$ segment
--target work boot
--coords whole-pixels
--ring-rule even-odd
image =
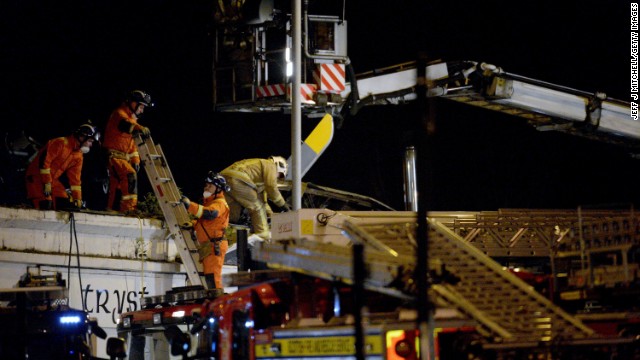
[[[52,210],[53,208],[53,201],[51,200],[43,200],[39,202],[39,209],[42,210]]]
[[[56,210],[65,211],[78,210],[78,207],[73,204],[70,200],[69,198],[57,197],[55,198]]]
[[[119,211],[107,208],[107,209],[104,210],[105,213],[109,215],[122,215]]]
[[[252,234],[255,235],[259,237],[263,240],[267,242],[271,242],[271,232],[267,230],[260,233],[256,233]]]

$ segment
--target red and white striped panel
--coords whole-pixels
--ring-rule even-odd
[[[285,95],[285,84],[275,84],[277,85],[273,85],[259,86],[256,91],[256,97],[258,98],[278,96]]]
[[[317,90],[317,86],[314,84],[301,83],[300,88],[300,92],[302,97],[301,101],[306,102],[312,102],[313,100],[313,96]],[[290,85],[287,88],[287,97],[290,99],[291,90],[292,84],[288,84]]]
[[[318,84],[320,90],[341,92],[345,90],[345,64],[319,64],[313,74],[316,84]]]

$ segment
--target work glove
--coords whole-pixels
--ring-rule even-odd
[[[45,197],[47,197],[51,195],[52,191],[52,184],[50,183],[44,183],[43,188],[43,192]]]
[[[146,137],[150,136],[150,132],[149,128],[138,124],[135,125],[134,132],[142,133],[141,134]]]
[[[183,204],[186,207],[184,208],[189,208],[190,204],[190,202],[189,198],[183,195],[180,200]]]
[[[74,199],[72,202],[75,207],[79,209],[83,208],[83,201],[80,199]]]
[[[284,205],[278,208],[278,212],[280,212],[281,213],[286,212],[291,210],[291,208],[286,202]]]
[[[140,164],[138,163],[133,163],[132,165],[134,169],[137,172],[135,173],[139,172],[140,168]]]

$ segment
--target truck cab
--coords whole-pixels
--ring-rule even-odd
[[[127,318],[126,323],[121,322],[118,329],[120,337],[127,337],[131,348],[129,359],[143,358],[144,337],[164,340],[164,350],[175,356],[187,356],[191,359],[207,358],[226,359],[298,359],[310,357],[340,359],[354,359],[357,343],[361,345],[366,359],[420,359],[419,346],[419,332],[416,327],[414,309],[407,308],[401,299],[374,292],[367,292],[365,306],[363,310],[363,336],[360,343],[356,336],[351,286],[338,282],[286,271],[257,271],[253,275],[238,273],[238,278],[255,276],[271,278],[252,285],[245,286],[233,293],[221,295],[198,304],[181,304],[123,314],[122,319]],[[474,336],[475,332],[472,322],[453,316],[446,318],[441,317],[436,321],[437,333],[442,335],[443,342],[439,343],[441,359],[453,358],[453,353],[459,353],[460,336],[466,339]],[[145,312],[162,313],[154,326]],[[181,309],[185,310],[183,318],[176,318],[175,313]]]

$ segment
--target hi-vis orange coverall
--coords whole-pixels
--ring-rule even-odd
[[[207,247],[204,249],[200,249],[199,254],[207,254],[199,260],[203,263],[205,279],[207,279],[208,287],[212,286],[210,276],[212,276],[215,284],[215,288],[222,288],[222,269],[225,255],[228,249],[228,242],[225,236],[225,230],[229,223],[229,207],[222,192],[205,198],[202,205],[198,204],[194,202],[190,202],[187,211],[198,219],[194,221],[194,231],[200,248]]]
[[[63,198],[68,199],[68,195],[63,184],[59,180],[60,176],[66,173],[71,191],[74,200],[82,200],[81,185],[81,173],[83,162],[83,154],[80,150],[80,145],[75,136],[71,135],[66,137],[61,137],[49,140],[28,166],[26,173],[26,179],[27,195],[28,199],[32,201],[35,208],[39,210],[41,201],[52,201],[56,198]],[[45,183],[52,183],[52,193],[46,197],[44,193],[43,187]],[[52,204],[54,209],[57,207],[54,201]]]
[[[140,165],[140,160],[136,145],[133,139],[132,132],[143,129],[137,122],[137,118],[126,103],[124,103],[113,111],[106,125],[105,132],[104,142],[103,146],[106,150],[108,155],[108,165],[110,174],[109,185],[109,191],[107,209],[113,209],[116,190],[121,190],[120,212],[127,212],[136,208],[138,199],[137,192],[137,174],[133,165]]]

